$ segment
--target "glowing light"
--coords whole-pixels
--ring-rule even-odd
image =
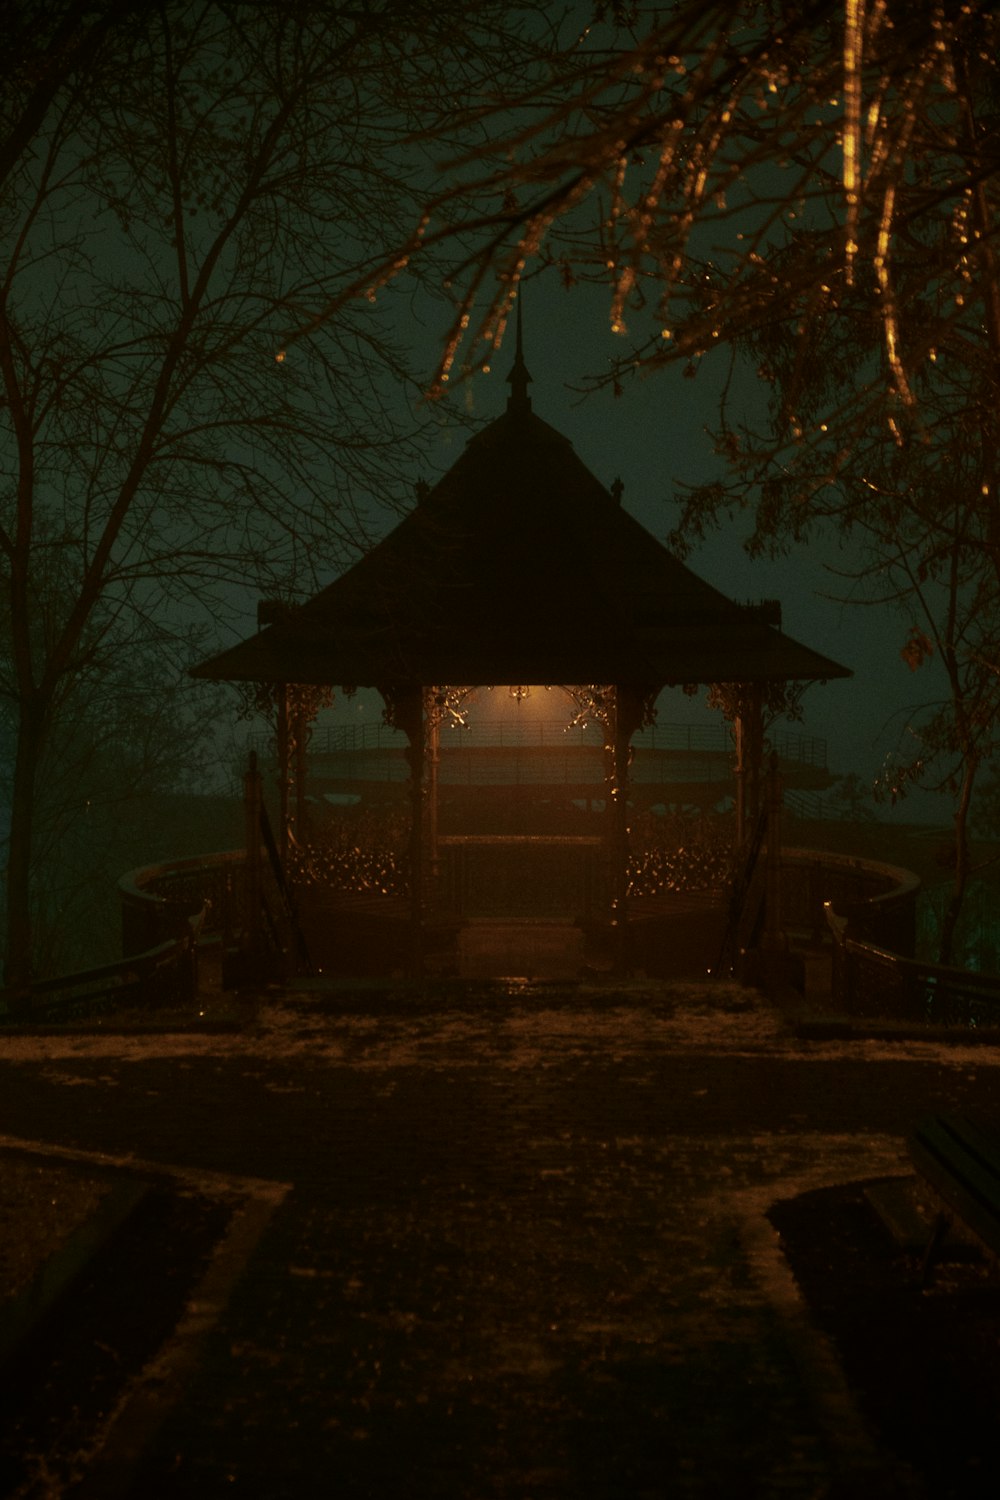
[[[276,352],[275,357],[275,362],[280,364],[284,362],[286,358],[286,351],[283,349]]]
[[[889,271],[890,239],[895,200],[895,187],[890,184],[885,193],[876,249],[875,268],[880,291],[883,297],[883,313],[886,349],[898,393],[907,405],[915,405],[914,398],[898,350],[898,329],[893,292]]]
[[[862,98],[861,75],[865,13],[865,0],[846,0],[845,12],[844,65],[844,89],[845,111],[843,138],[843,181],[847,208],[845,241],[846,257],[846,280],[853,285],[853,264],[857,249],[857,232],[859,197],[859,177],[861,146],[861,116]]]

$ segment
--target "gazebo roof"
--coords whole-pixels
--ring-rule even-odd
[[[640,525],[582,463],[569,441],[532,411],[519,347],[508,410],[472,438],[455,464],[394,529],[343,575],[287,617],[195,667],[193,675],[219,680],[279,681],[344,686],[524,683],[623,683],[654,692],[670,684],[823,680],[851,675],[848,669],[788,637],[753,607],[736,604],[692,572]]]

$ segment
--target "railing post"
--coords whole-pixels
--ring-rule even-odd
[[[437,895],[440,875],[439,836],[440,723],[444,704],[443,696],[428,690],[425,718],[425,740],[427,783],[426,794],[427,816],[427,853],[433,893]]]

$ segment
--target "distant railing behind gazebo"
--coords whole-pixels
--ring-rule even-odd
[[[570,729],[553,720],[529,719],[471,720],[466,728],[442,729],[441,748],[556,748],[568,746],[600,747],[605,736],[601,725],[594,723]],[[710,724],[663,723],[649,726],[633,734],[631,744],[637,749],[693,754],[732,755],[733,749],[732,735],[726,723]],[[314,726],[310,738],[310,754],[322,755],[391,750],[406,744],[402,731],[378,721]],[[769,732],[769,743],[782,760],[824,770],[827,765],[827,740],[790,730],[777,729]],[[265,730],[250,735],[250,744],[260,753],[267,753],[273,737]]]

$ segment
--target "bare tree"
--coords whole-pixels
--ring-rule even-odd
[[[226,616],[235,583],[275,594],[306,585],[366,539],[365,501],[390,501],[421,450],[406,351],[393,334],[393,305],[352,304],[331,320],[319,316],[362,264],[396,245],[435,180],[433,162],[483,128],[455,122],[455,100],[481,99],[523,71],[537,44],[521,40],[518,8],[492,3],[472,8],[441,0],[331,7],[316,0],[246,3],[235,0],[94,0],[71,4],[40,1],[5,12],[4,88],[0,102],[0,207],[5,230],[0,261],[0,558],[6,613],[2,688],[12,753],[6,892],[6,981],[23,989],[32,970],[32,888],[47,749],[74,697],[70,687],[107,659],[100,644],[128,647],[140,622]],[[284,331],[305,322],[312,332],[286,351]],[[57,551],[60,588],[46,587]]]
[[[1000,325],[994,217],[998,174],[996,140],[999,18],[986,0],[955,7],[891,5],[887,0],[822,0],[798,8],[762,0],[688,0],[670,7],[646,36],[600,49],[587,33],[554,60],[550,79],[518,97],[474,112],[492,122],[491,147],[457,163],[463,180],[431,200],[406,250],[451,244],[457,256],[449,274],[457,311],[441,366],[446,374],[460,353],[471,371],[500,335],[520,276],[541,264],[556,264],[568,286],[583,278],[608,285],[610,326],[624,341],[617,369],[599,378],[616,382],[679,360],[686,364],[775,322],[794,330],[803,360],[808,360],[813,327],[839,306],[864,306],[882,330],[884,361],[853,387],[838,416],[841,424],[889,398],[904,410],[916,405],[915,379],[946,343],[955,357],[973,359],[984,337],[995,359]],[[937,315],[918,338],[902,341],[899,321],[911,299],[934,291]],[[808,441],[790,393],[787,437]],[[908,269],[906,290],[896,280],[900,259]],[[386,260],[377,279],[390,278],[398,265]]]

